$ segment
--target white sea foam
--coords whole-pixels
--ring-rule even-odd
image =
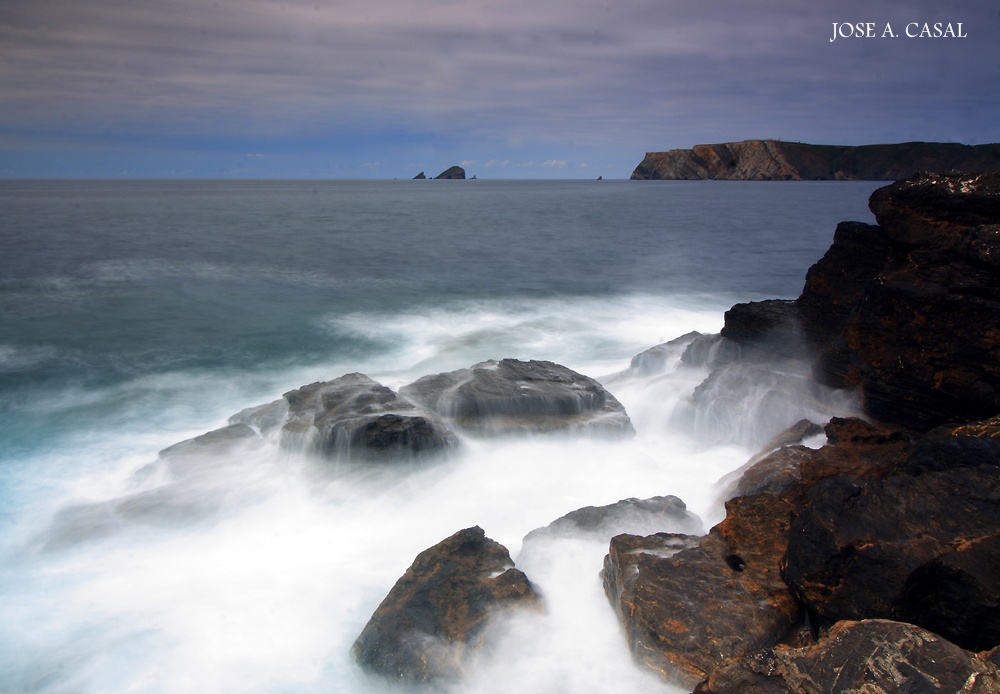
[[[472,302],[392,315],[358,313],[327,318],[329,331],[352,331],[387,347],[380,353],[323,364],[294,365],[275,373],[205,372],[150,376],[123,385],[35,401],[39,416],[59,418],[82,407],[115,412],[100,429],[80,431],[59,448],[23,462],[22,469],[65,470],[47,485],[20,480],[26,497],[2,544],[4,627],[0,640],[0,682],[13,691],[66,692],[372,692],[382,688],[354,665],[349,648],[382,598],[418,553],[462,528],[478,525],[505,546],[545,597],[547,614],[516,617],[500,629],[492,646],[470,669],[457,692],[609,691],[616,688],[669,692],[678,691],[634,665],[598,577],[608,538],[547,540],[544,549],[520,556],[524,534],[582,506],[610,504],[624,498],[675,494],[709,527],[723,516],[712,484],[755,452],[744,441],[707,439],[690,427],[691,394],[707,372],[671,363],[660,375],[623,375],[634,353],[694,329],[712,333],[721,326],[721,310],[684,308],[648,296],[527,302]],[[394,388],[426,375],[500,357],[551,359],[594,377],[618,374],[607,383],[629,412],[638,432],[636,439],[619,442],[554,438],[465,440],[459,455],[440,463],[379,470],[317,463],[270,447],[235,459],[204,459],[201,473],[185,477],[160,466],[136,475],[164,446],[224,424],[226,416],[309,382],[360,370]]]

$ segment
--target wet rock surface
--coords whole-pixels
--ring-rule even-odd
[[[525,543],[541,539],[567,537],[611,537],[625,533],[646,535],[658,532],[669,532],[698,535],[702,533],[702,521],[689,511],[683,501],[675,496],[660,496],[646,499],[628,498],[606,506],[588,506],[571,512],[557,519],[548,525],[531,531],[524,539]]]
[[[282,445],[294,449],[314,450],[323,455],[351,459],[387,459],[445,452],[457,445],[457,438],[440,418],[364,375],[355,373],[346,375],[328,382],[316,383],[286,393],[284,397],[288,404],[288,418],[282,429]]]
[[[419,554],[406,572],[396,583],[372,616],[353,646],[352,651],[357,661],[365,670],[393,681],[426,684],[459,678],[466,661],[486,642],[488,625],[502,612],[513,608],[540,609],[540,599],[527,577],[514,566],[507,549],[487,537],[481,528],[473,527],[461,531]]]
[[[976,614],[996,613],[1000,574],[990,569],[1000,564],[1000,556],[990,563],[990,553],[997,548],[994,538],[1000,528],[1000,466],[986,465],[914,475],[893,475],[876,481],[840,476],[824,479],[810,488],[791,525],[791,538],[783,564],[783,578],[819,623],[870,618],[905,619],[935,630],[958,643],[981,650],[998,644],[992,641],[1000,632],[991,626],[980,636],[972,623]],[[965,577],[949,582],[965,563],[970,571]]]
[[[613,538],[603,572],[605,589],[625,628],[628,643],[636,659],[669,679],[692,687],[704,678],[724,657],[736,657],[779,642],[799,621],[799,606],[782,580],[777,565],[785,549],[791,505],[774,495],[737,498],[727,504],[727,518],[695,546],[666,557],[658,549],[659,541],[624,535]],[[669,543],[679,544],[677,538],[663,538]]]
[[[808,694],[829,694],[839,692],[864,692],[868,694],[895,694],[899,692],[961,692],[991,694],[1000,688],[1000,675],[995,664],[986,657],[964,650],[933,633],[909,624],[884,620],[842,621],[815,644],[800,648],[781,646],[727,661],[713,672],[711,677],[694,691],[700,694],[783,694],[789,692]]]
[[[889,249],[878,269],[867,279],[857,272],[851,279],[861,297],[847,308],[824,299],[818,290],[844,262],[833,263],[824,271],[817,263],[799,303],[810,306],[812,315],[827,311],[831,319],[848,311],[839,330],[832,324],[825,329],[840,336],[822,358],[827,373],[839,378],[842,385],[859,385],[866,411],[877,419],[922,429],[949,422],[974,421],[992,417],[1000,408],[1000,316],[1000,171],[971,176],[926,174],[875,191],[869,205],[879,224],[870,244]],[[843,253],[836,240],[830,253]]]
[[[558,364],[547,361],[504,359],[479,363],[469,368],[425,377],[400,389],[401,395],[427,408],[462,430],[479,434],[520,433],[588,432],[618,437],[634,436],[634,428],[623,406],[597,381]]]
[[[841,223],[830,251],[811,269],[799,300],[740,304],[728,313],[723,334],[692,339],[683,358],[708,366],[710,375],[694,394],[712,401],[723,391],[739,392],[736,374],[806,362],[826,384],[857,391],[865,418],[837,416],[825,425],[826,445],[815,449],[787,440],[753,458],[736,479],[726,479],[727,518],[691,547],[657,553],[657,538],[615,537],[605,564],[605,590],[617,610],[636,659],[668,678],[705,692],[952,691],[1000,691],[996,667],[1000,605],[1000,330],[1000,172],[977,175],[921,175],[876,191],[869,202],[879,224]]]

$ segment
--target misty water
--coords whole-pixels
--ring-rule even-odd
[[[736,302],[798,295],[808,267],[824,253],[840,220],[872,221],[865,202],[877,183],[478,181],[330,182],[1,181],[0,192],[0,690],[9,692],[365,692],[392,690],[357,669],[349,649],[378,604],[420,551],[474,524],[506,547],[544,597],[546,612],[512,617],[453,689],[460,692],[678,691],[634,664],[598,577],[609,538],[554,538],[521,553],[524,535],[579,507],[668,494],[682,498],[705,531],[724,516],[717,480],[744,463],[772,434],[804,415],[818,420],[851,410],[851,399],[819,390],[797,374],[777,399],[772,378],[743,373],[697,407],[690,396],[708,372],[672,359],[656,373],[627,372],[634,354],[692,331],[718,333],[726,309]],[[359,371],[396,390],[420,377],[505,357],[551,360],[602,381],[627,409],[638,434],[616,442],[584,437],[463,437],[458,453],[444,460],[384,466],[318,460],[269,445],[235,455],[204,458],[182,477],[157,462],[158,450],[226,424],[228,416],[305,384]]]

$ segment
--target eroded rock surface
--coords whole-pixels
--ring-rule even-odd
[[[628,643],[636,658],[668,679],[691,687],[700,682],[726,657],[735,657],[775,644],[795,628],[799,620],[799,606],[782,579],[776,566],[785,552],[791,505],[773,494],[738,498],[727,504],[727,518],[695,546],[665,557],[657,548],[662,542],[655,537],[651,542],[627,535],[613,538],[603,571],[605,589],[624,626]],[[683,543],[683,538],[663,537],[667,549]]]
[[[506,548],[487,537],[481,528],[473,527],[461,531],[419,554],[406,572],[396,583],[372,616],[353,646],[352,653],[364,669],[391,680],[425,684],[457,680],[471,655],[484,643],[491,619],[511,608],[540,609],[540,599],[526,576],[515,567]]]
[[[865,418],[835,417],[824,428],[828,444],[818,449],[786,444],[756,458],[731,485],[726,519],[694,547],[657,556],[654,541],[615,537],[605,567],[605,590],[617,608],[636,659],[689,687],[705,676],[702,692],[855,691],[1000,691],[996,670],[1000,600],[1000,287],[1000,172],[976,175],[922,175],[876,191],[869,202],[879,224],[842,223],[829,252],[810,270],[800,299],[742,304],[727,312],[723,334],[692,339],[683,358],[711,370],[693,398],[715,406],[710,415],[747,404],[741,380],[754,368],[763,374],[810,362],[826,385],[857,391]]]
[[[354,459],[370,459],[387,460],[398,457],[447,452],[457,444],[457,439],[448,427],[432,412],[417,407],[414,403],[362,374],[353,373],[328,382],[314,383],[284,394],[289,409],[286,423],[282,427],[282,445],[291,449],[313,450],[323,455]]]
[[[964,650],[933,633],[909,624],[883,620],[865,620],[840,622],[816,644],[800,648],[781,646],[727,661],[714,672],[709,680],[695,690],[700,694],[785,694],[790,691],[805,694],[831,694],[843,692],[863,692],[867,694],[896,694],[901,692],[991,694],[1000,691],[1000,675],[995,664],[986,657]]]

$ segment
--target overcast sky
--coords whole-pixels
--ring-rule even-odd
[[[403,178],[460,164],[480,178],[627,178],[646,152],[752,138],[771,138],[828,144],[922,141],[1000,142],[1000,2],[996,0],[395,0],[0,0],[0,176]],[[965,38],[906,37],[908,23],[940,22]],[[832,38],[834,22],[873,22],[875,38]]]

